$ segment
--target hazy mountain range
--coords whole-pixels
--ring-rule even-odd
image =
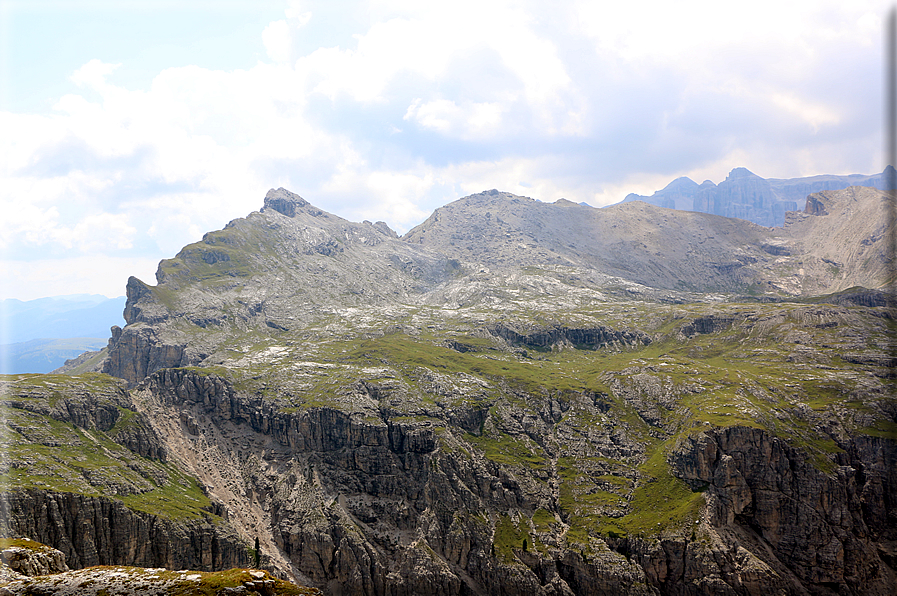
[[[86,350],[96,350],[104,346],[111,326],[121,322],[125,296],[111,299],[100,295],[68,295],[25,301],[7,299],[0,302],[0,314],[4,322],[4,330],[0,344],[0,372],[7,373],[34,372],[49,372],[61,366],[68,359],[75,358]]]
[[[732,170],[724,181],[717,185],[709,180],[699,184],[686,177],[680,177],[649,197],[632,194],[627,195],[623,202],[642,201],[666,208],[700,212],[744,219],[765,226],[783,226],[785,219],[785,213],[802,209],[807,196],[813,193],[829,190],[837,190],[853,186],[866,186],[884,190],[885,173],[870,175],[824,175],[787,179],[765,179],[740,166]]]

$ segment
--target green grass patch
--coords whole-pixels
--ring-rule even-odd
[[[65,395],[71,392],[82,391],[88,391],[100,394],[121,389],[126,385],[125,381],[103,373],[89,372],[76,375],[62,374],[39,374],[35,373],[9,374],[0,375],[0,382],[9,383],[8,394],[13,395],[26,392],[30,389],[57,391]]]
[[[861,428],[860,432],[868,435],[897,441],[897,422],[892,421],[890,420],[880,419],[870,426]]]
[[[524,541],[528,542],[526,547],[531,548],[532,539],[529,535],[528,530],[521,529],[510,516],[504,514],[499,516],[496,522],[493,543],[495,551],[495,556],[501,561],[505,563],[513,563],[518,562],[514,549],[524,549]]]
[[[119,408],[120,415],[110,430],[106,432],[110,437],[114,437],[123,430],[135,425],[138,414],[135,411],[120,407]]]
[[[605,532],[613,531],[614,527],[618,527],[622,534],[652,535],[668,529],[681,529],[694,521],[704,505],[703,494],[699,491],[692,491],[685,482],[673,476],[665,459],[672,442],[668,442],[656,448],[649,458],[639,469],[647,477],[633,492],[630,513],[621,518],[605,520]]]
[[[347,353],[340,359],[346,362],[355,362],[371,364],[389,364],[401,367],[425,367],[438,372],[458,372],[491,379],[499,379],[511,386],[526,392],[538,394],[546,389],[561,393],[577,392],[596,387],[561,359],[541,361],[537,363],[526,360],[522,361],[511,355],[492,356],[475,352],[461,352],[424,340],[412,338],[403,334],[393,334],[378,338],[350,344]]]
[[[533,513],[532,520],[534,529],[539,532],[550,532],[552,529],[552,525],[556,524],[557,522],[554,514],[544,509],[540,508]]]
[[[466,432],[463,436],[464,440],[484,453],[485,457],[497,463],[504,465],[518,465],[530,468],[545,468],[546,460],[540,447],[529,439],[519,439],[503,433],[496,437],[489,435],[478,436]]]
[[[211,504],[209,498],[204,494],[195,478],[187,475],[171,465],[167,465],[169,473],[168,481],[152,490],[147,492],[119,497],[122,502],[131,509],[176,520],[195,519],[206,517],[212,517],[207,510]]]
[[[12,547],[26,548],[32,550],[41,550],[50,548],[41,543],[25,538],[11,538],[5,537],[0,539],[0,550]]]

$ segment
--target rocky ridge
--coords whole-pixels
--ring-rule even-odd
[[[158,286],[151,287],[133,277],[127,284],[126,329],[114,329],[102,371],[135,384],[159,368],[223,363],[228,359],[226,345],[247,334],[272,334],[318,327],[328,320],[336,323],[347,310],[370,313],[370,328],[380,330],[382,321],[397,321],[422,308],[441,308],[461,312],[508,309],[527,301],[533,310],[570,310],[591,302],[638,298],[676,302],[703,300],[707,295],[800,296],[827,294],[856,286],[877,287],[887,267],[883,193],[859,187],[824,196],[835,216],[792,215],[784,229],[764,228],[739,220],[630,203],[599,210],[563,201],[551,205],[495,191],[472,195],[436,210],[429,219],[399,239],[369,224],[355,224],[327,214],[284,189],[269,191],[264,209],[211,234],[158,266]]]
[[[7,596],[41,594],[51,596],[131,596],[137,594],[144,596],[174,596],[182,594],[211,594],[223,596],[317,596],[321,594],[319,590],[299,586],[274,578],[264,571],[245,569],[233,569],[222,572],[201,572],[186,570],[173,571],[165,568],[145,568],[122,566],[98,566],[74,571],[66,570],[36,577],[17,576],[0,588],[0,595]]]

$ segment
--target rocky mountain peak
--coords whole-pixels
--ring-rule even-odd
[[[295,217],[297,208],[307,207],[310,204],[300,196],[281,187],[281,188],[269,190],[265,197],[263,211],[267,209],[272,209],[288,217]]]
[[[362,223],[370,226],[391,238],[398,238],[398,234],[384,221],[379,221],[372,223],[365,219]]]
[[[812,215],[828,215],[828,212],[823,201],[823,196],[819,193],[807,197],[806,206],[805,205],[804,213]]]
[[[142,298],[151,293],[150,288],[143,282],[134,276],[130,276],[127,282],[126,289],[127,300],[123,315],[127,324],[135,323],[139,320],[140,310],[137,304]]]
[[[699,186],[694,181],[687,177],[679,177],[667,185],[662,191],[670,191],[687,192],[696,190]]]
[[[744,178],[748,178],[752,177],[759,178],[758,176],[746,168],[742,167],[737,167],[732,169],[727,177],[728,180],[740,179]]]

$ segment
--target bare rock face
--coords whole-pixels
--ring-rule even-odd
[[[766,226],[776,226],[776,215],[783,216],[785,211],[794,210],[797,204],[791,203],[776,209],[778,201],[768,182],[744,168],[735,168],[729,174],[726,179],[716,187],[701,189],[697,192],[693,206],[694,210],[708,213],[748,220]]]
[[[739,427],[714,431],[690,437],[673,458],[674,469],[688,481],[707,488],[709,521],[711,525],[747,535],[767,549],[753,552],[770,565],[783,563],[803,586],[827,587],[837,593],[890,594],[897,580],[893,570],[882,558],[878,545],[893,542],[896,527],[889,520],[897,519],[897,503],[887,496],[897,489],[897,444],[862,436],[851,442],[839,458],[841,464],[830,474],[824,474],[807,462],[805,456],[760,430]]]
[[[881,239],[887,233],[881,191],[871,188],[857,187],[840,191],[826,191],[826,202],[839,212],[836,218],[802,218],[783,228],[765,228],[734,218],[747,214],[721,213],[727,217],[665,209],[640,202],[625,202],[599,210],[565,201],[549,204],[493,190],[473,195],[444,206],[403,237],[406,241],[497,272],[512,270],[578,268],[576,279],[586,286],[590,277],[599,286],[617,278],[655,289],[706,292],[749,292],[765,294],[771,290],[792,295],[829,293],[857,285],[877,288],[884,276],[877,264],[886,254]],[[767,191],[751,190],[751,185],[763,181],[749,172],[743,176],[735,172],[730,191],[747,211],[771,203]],[[871,264],[845,262],[860,257]]]
[[[185,346],[164,343],[152,327],[137,324],[131,325],[118,332],[113,331],[113,338],[110,342],[108,355],[103,364],[102,372],[124,379],[132,386],[159,369],[185,365]]]
[[[536,507],[533,499],[550,497],[531,480],[520,478],[485,461],[462,460],[439,449],[440,439],[432,422],[408,420],[383,414],[376,419],[327,407],[285,413],[273,403],[243,395],[218,375],[183,369],[158,371],[138,388],[147,403],[156,403],[154,419],[163,425],[163,406],[181,414],[171,417],[171,424],[184,424],[186,412],[200,436],[188,438],[196,446],[216,436],[217,453],[229,453],[230,460],[197,462],[196,470],[213,468],[240,470],[240,480],[235,483],[264,504],[265,526],[270,528],[272,547],[288,560],[295,577],[333,594],[451,595],[480,590],[505,594],[653,594],[642,568],[609,551],[585,554],[559,550],[554,553],[529,555],[518,547],[516,553],[526,564],[495,559],[491,524],[472,516],[471,511],[484,510],[495,516],[507,508]],[[224,493],[211,489],[232,513],[229,519],[239,527],[244,512]],[[264,461],[255,460],[246,447],[255,444],[269,444]]]
[[[587,347],[591,349],[618,346],[649,345],[652,339],[646,333],[635,330],[618,330],[604,327],[588,328],[567,328],[563,327],[539,328],[530,330],[524,329],[515,329],[511,326],[504,324],[499,324],[488,330],[494,335],[500,337],[513,344],[528,346],[532,348],[556,348],[566,346],[574,346]]]
[[[860,437],[848,444],[835,473],[826,474],[807,462],[805,455],[761,430],[739,426],[691,435],[671,457],[671,470],[707,496],[706,512],[693,530],[658,538],[607,537],[605,550],[585,552],[569,547],[540,553],[517,547],[514,564],[503,563],[495,554],[493,528],[464,513],[535,507],[547,497],[516,472],[478,465],[438,449],[439,443],[431,425],[389,419],[373,420],[325,407],[295,413],[283,412],[264,401],[249,400],[224,379],[187,370],[167,370],[156,373],[142,387],[162,403],[189,414],[206,438],[233,425],[252,431],[237,435],[244,443],[270,437],[279,446],[255,472],[235,459],[254,495],[263,496],[275,547],[288,558],[299,577],[334,594],[459,594],[471,589],[504,594],[798,594],[829,589],[854,594],[887,594],[895,578],[886,552],[880,550],[895,532],[895,505],[886,497],[894,490],[897,448],[893,441]],[[641,415],[660,429],[664,418],[650,416],[640,404],[668,402],[674,408],[676,388],[656,386],[650,374],[634,373],[631,389],[612,385],[613,393],[628,400],[631,394]],[[266,469],[291,469],[275,479]]]
[[[0,561],[15,572],[25,576],[38,576],[64,572],[69,570],[65,560],[65,556],[61,551],[42,545],[35,544],[31,546],[10,546],[0,551]]]
[[[38,594],[45,596],[98,595],[111,594],[150,596],[170,596],[174,594],[214,594],[218,596],[260,596],[297,595],[322,596],[321,591],[297,585],[274,577],[264,571],[234,568],[218,572],[203,572],[199,570],[152,568],[146,569],[127,566],[99,566],[31,578],[17,574],[0,588],[0,596],[30,596]]]
[[[112,435],[115,442],[142,456],[165,461],[167,457],[161,441],[143,414],[138,413],[124,382],[107,378],[101,383],[85,383],[74,381],[61,387],[55,385],[5,388],[5,406],[29,412],[90,431],[111,432],[125,416],[129,419],[127,424],[120,425]],[[6,425],[15,426],[14,422],[7,420]]]
[[[811,215],[818,215],[816,216],[828,215],[821,197],[817,195],[809,195],[807,199],[804,213]]]
[[[782,226],[788,218],[788,212],[796,211],[808,195],[825,191],[839,190],[854,186],[884,189],[885,174],[837,176],[827,175],[790,179],[764,179],[743,168],[734,168],[719,186],[707,180],[700,186],[688,178],[679,178],[651,196],[627,195],[623,202],[642,201],[666,208],[701,212],[743,219],[765,226]]]
[[[250,565],[246,544],[224,526],[194,520],[178,522],[129,509],[121,502],[105,498],[89,497],[68,493],[54,493],[37,490],[20,490],[5,494],[0,504],[0,523],[14,535],[29,536],[42,543],[54,544],[72,568],[117,564],[174,569],[194,569],[213,570]]]
[[[272,189],[267,194],[264,201],[264,209],[272,209],[288,217],[295,217],[297,208],[302,209],[310,204],[299,196],[282,188],[276,190]]]

